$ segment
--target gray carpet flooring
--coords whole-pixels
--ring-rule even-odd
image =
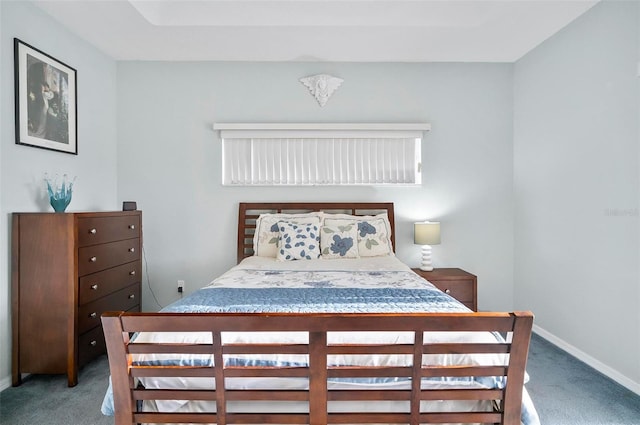
[[[531,378],[527,387],[540,416],[543,425],[640,425],[640,397],[599,373],[538,336],[533,335],[528,366]],[[66,387],[66,377],[38,375],[27,378],[20,387],[8,389],[0,393],[0,424],[19,425],[113,425],[113,418],[101,416],[100,407],[108,382],[108,364],[105,355],[80,370],[79,383],[74,389]]]
[[[534,334],[532,340],[527,368],[530,378],[527,388],[539,414],[542,425],[640,425],[640,396],[634,393],[553,345],[544,339]]]

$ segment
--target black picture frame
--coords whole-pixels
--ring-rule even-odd
[[[15,93],[15,130],[16,144],[29,146],[77,155],[78,151],[77,130],[77,70],[36,48],[14,37]]]

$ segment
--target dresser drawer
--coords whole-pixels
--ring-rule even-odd
[[[78,364],[81,366],[87,363],[96,357],[107,352],[105,339],[102,326],[98,326],[79,336],[78,341]],[[139,312],[140,310],[139,306],[136,306],[126,311],[128,312]]]
[[[430,282],[436,286],[440,290],[450,295],[458,300],[463,303],[472,303],[474,298],[474,294],[472,282],[470,281],[445,280],[441,281],[430,280]]]
[[[106,352],[106,345],[102,327],[99,326],[79,336],[78,341],[78,364],[81,366],[87,363],[94,358]]]
[[[141,234],[140,232],[141,224],[139,215],[128,215],[124,216],[104,217],[86,217],[78,218],[78,243],[81,247],[126,239],[139,238]]]
[[[80,248],[78,251],[78,275],[83,276],[136,260],[140,259],[140,239],[138,238]]]
[[[141,265],[139,261],[135,261],[115,267],[96,273],[84,276],[79,279],[79,304],[82,305],[141,281]]]
[[[112,311],[129,310],[140,304],[141,286],[139,282],[135,284],[99,299],[79,307],[78,314],[78,332],[83,333],[94,327],[100,325],[101,315],[107,311]]]

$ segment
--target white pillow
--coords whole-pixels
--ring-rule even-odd
[[[391,225],[385,212],[374,216],[357,216],[342,214],[337,214],[333,215],[327,214],[324,215],[323,226],[327,226],[334,227],[338,225],[344,226],[349,223],[354,223],[357,230],[358,252],[358,257],[369,257],[393,255],[391,239]]]
[[[345,223],[340,223],[336,220],[336,225],[326,224],[321,228],[321,252],[322,258],[358,258],[357,227],[357,222],[345,221]]]
[[[320,242],[319,225],[315,224],[301,224],[281,221],[277,223],[279,229],[277,259],[281,261],[318,259],[320,256]]]
[[[253,240],[253,250],[255,256],[276,258],[279,247],[277,246],[279,231],[277,224],[280,221],[286,221],[296,223],[310,223],[320,226],[321,222],[321,213],[317,212],[294,214],[272,213],[261,214],[256,221],[256,228]]]

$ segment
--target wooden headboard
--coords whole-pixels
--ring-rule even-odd
[[[245,258],[253,255],[253,239],[256,227],[256,221],[260,214],[265,213],[303,213],[317,211],[321,211],[334,214],[341,213],[356,215],[374,215],[386,212],[391,226],[391,238],[392,248],[395,252],[395,238],[394,207],[393,203],[345,202],[287,202],[265,203],[258,202],[254,203],[239,203],[237,251],[237,259],[238,263]]]

